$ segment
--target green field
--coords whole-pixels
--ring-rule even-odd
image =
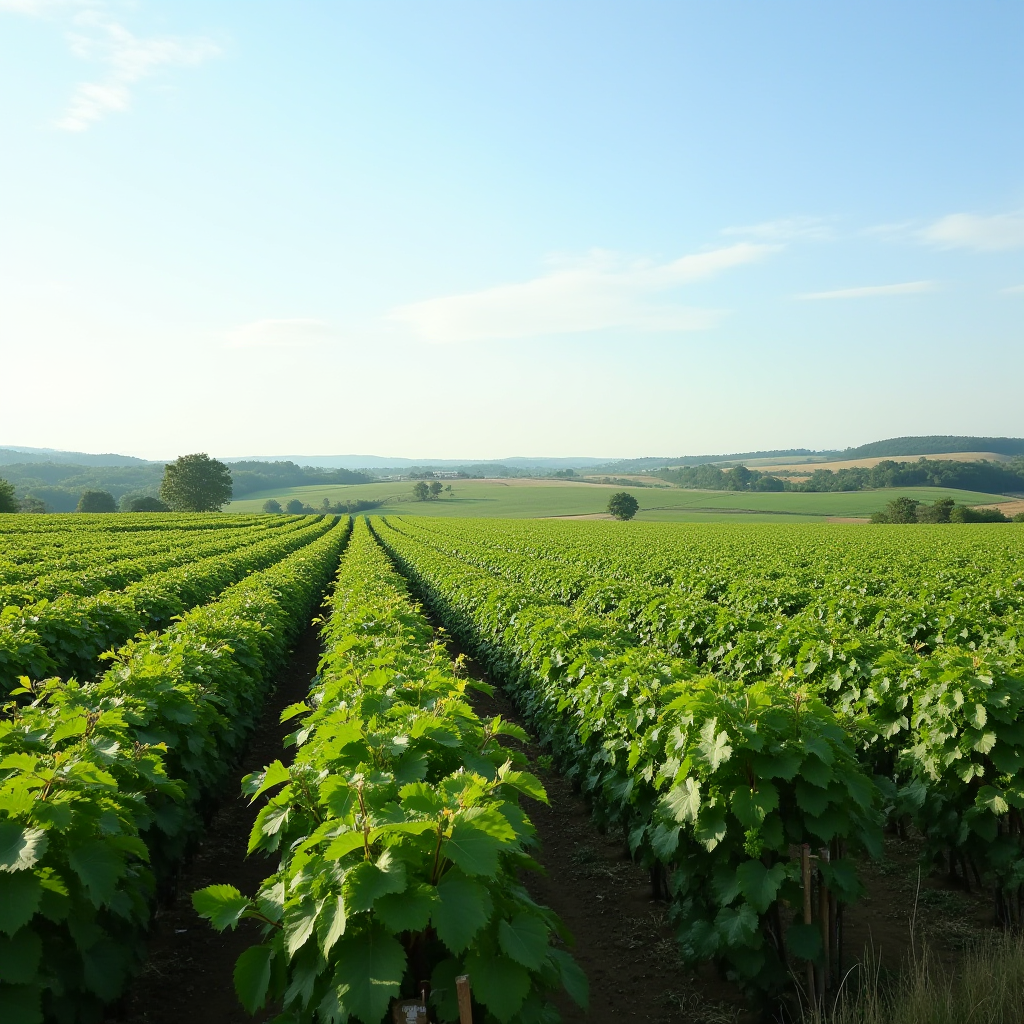
[[[482,480],[452,480],[453,493],[426,503],[412,499],[410,481],[371,484],[306,486],[266,491],[231,503],[225,511],[241,513],[259,512],[266,498],[275,498],[283,504],[293,497],[316,507],[326,498],[333,502],[363,499],[388,499],[378,512],[388,514],[472,517],[533,518],[604,513],[610,493],[624,488],[617,485],[526,480],[504,481]],[[925,487],[830,493],[770,492],[722,492],[640,487],[631,490],[642,506],[637,519],[649,521],[710,521],[779,522],[810,521],[832,517],[868,517],[898,495],[908,495],[926,503],[948,496],[963,504],[985,504],[1007,500],[1004,496],[962,490]]]

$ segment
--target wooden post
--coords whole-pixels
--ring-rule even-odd
[[[805,926],[812,924],[812,886],[809,844],[804,843],[801,848],[801,865],[803,892],[803,918]],[[809,959],[806,963],[807,995],[809,1001],[814,1002],[816,994],[814,964]]]
[[[472,1024],[471,993],[469,975],[463,975],[456,978],[456,983],[460,1024]]]
[[[821,983],[822,993],[828,990],[830,981],[830,946],[831,930],[830,893],[823,873],[819,880],[819,921],[823,945],[823,977]],[[830,862],[830,852],[827,846],[820,849],[820,864],[826,864]]]

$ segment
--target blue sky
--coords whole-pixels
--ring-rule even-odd
[[[1024,7],[1016,2],[488,2],[151,2],[0,0],[0,363],[0,442],[165,457],[196,449],[222,455],[355,452],[423,457],[676,454],[794,447],[833,448],[909,433],[1024,434]]]

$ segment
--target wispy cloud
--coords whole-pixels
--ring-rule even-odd
[[[918,281],[894,284],[858,287],[802,294],[796,297],[803,300],[850,299],[883,296],[916,294],[934,291],[938,285],[932,281]]]
[[[1024,210],[986,216],[964,213],[948,214],[929,224],[922,226],[921,222],[907,221],[876,225],[863,229],[863,234],[891,241],[923,243],[944,249],[961,248],[983,251],[998,251],[1024,247]]]
[[[801,240],[824,240],[833,236],[830,223],[823,218],[807,216],[799,216],[744,226],[734,226],[723,229],[722,234],[729,236],[739,236],[774,241]]]
[[[628,260],[615,253],[596,251],[581,259],[560,261],[551,272],[529,281],[498,286],[471,293],[441,297],[404,306],[389,313],[389,319],[407,324],[426,341],[443,343],[563,334],[618,328],[655,332],[697,331],[715,326],[723,314],[718,310],[696,308],[657,298],[687,284],[716,275],[728,269],[761,259],[779,247],[749,243],[741,243],[724,248],[688,255],[668,263]]]
[[[1002,289],[1002,294],[1024,294],[1024,284],[1019,284],[1021,285],[1012,286]]]
[[[927,227],[919,234],[924,241],[944,248],[967,248],[983,251],[996,251],[1024,247],[1024,211],[986,216],[962,213],[945,216]]]
[[[227,347],[245,349],[259,348],[282,349],[309,348],[337,339],[339,333],[324,320],[296,318],[292,319],[267,319],[253,322],[236,327],[225,333]]]
[[[65,131],[82,132],[109,114],[130,109],[133,86],[164,68],[196,65],[221,53],[220,49],[213,40],[203,37],[156,36],[144,37],[136,35],[110,15],[108,5],[99,0],[0,0],[0,11],[63,20],[67,26],[66,37],[72,53],[83,59],[95,62],[104,69],[96,80],[80,83],[75,89],[62,116],[55,120],[54,126]]]

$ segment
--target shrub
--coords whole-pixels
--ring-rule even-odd
[[[169,507],[157,497],[143,495],[133,498],[128,504],[127,511],[132,512],[170,512]]]
[[[1001,523],[1010,521],[999,509],[987,508],[975,508],[964,505],[956,505],[951,509],[949,521],[955,523]]]
[[[283,510],[281,504],[276,499],[270,498],[263,503],[262,510],[264,513],[273,514],[277,514],[282,513]]]

